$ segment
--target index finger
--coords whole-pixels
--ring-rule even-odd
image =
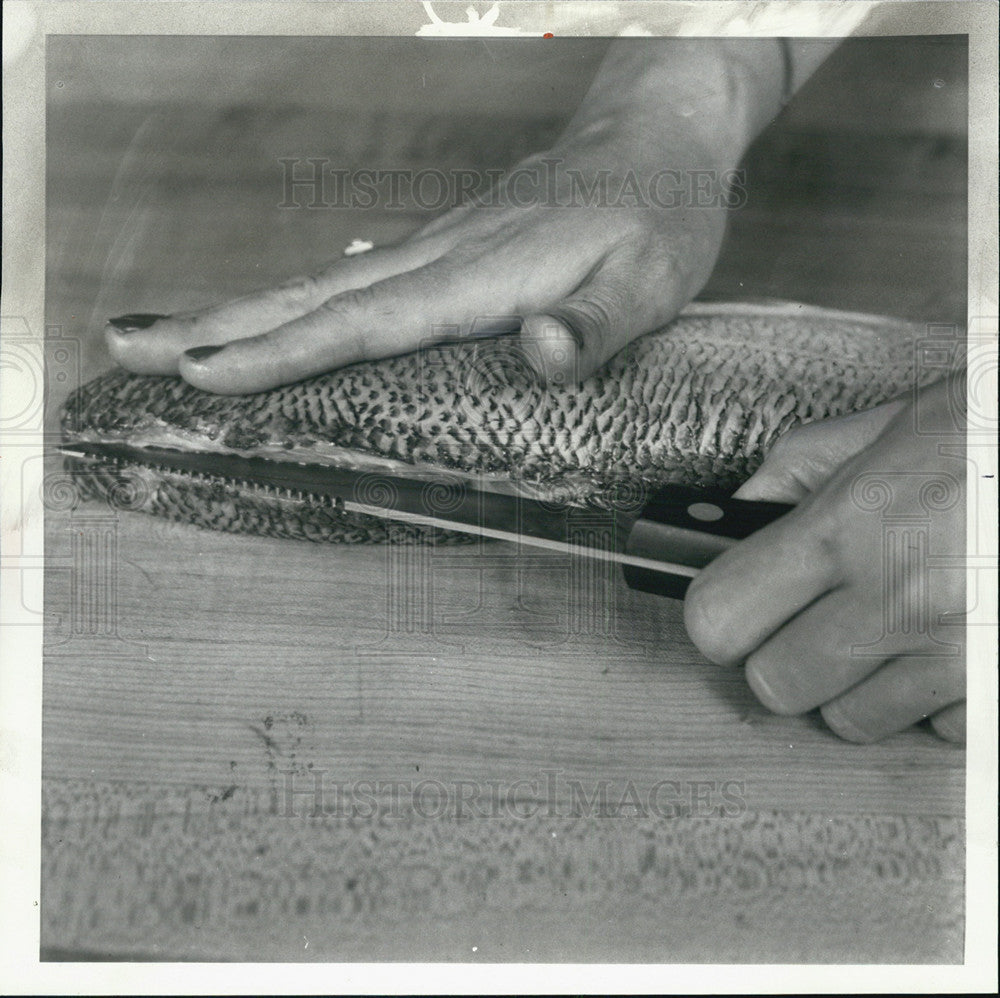
[[[390,247],[337,261],[316,274],[301,276],[230,301],[185,313],[161,316],[126,316],[110,321],[104,335],[112,358],[124,367],[138,374],[177,374],[180,356],[186,349],[222,344],[268,331],[310,312],[336,294],[366,285],[425,263],[441,251],[441,241],[416,239],[395,247]]]
[[[735,664],[742,661],[787,621],[842,582],[829,534],[819,526],[808,501],[751,535],[712,561],[691,583],[684,604],[685,626],[693,642],[706,657],[719,664]]]
[[[452,336],[489,335],[518,329],[523,314],[565,293],[583,278],[583,265],[563,259],[545,268],[526,269],[515,248],[500,258],[459,259],[447,255],[423,266],[333,296],[311,312],[257,336],[237,339],[225,344],[189,350],[180,358],[180,374],[196,387],[221,394],[242,394],[262,391],[354,363],[406,353],[426,342]]]

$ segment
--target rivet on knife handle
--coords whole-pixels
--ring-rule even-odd
[[[725,490],[669,485],[652,496],[630,532],[626,546],[627,554],[702,568],[733,544],[772,522],[793,508],[789,504],[735,499]],[[691,578],[647,569],[625,564],[623,570],[625,580],[631,588],[675,599],[683,599]]]

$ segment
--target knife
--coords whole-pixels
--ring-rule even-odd
[[[447,476],[419,479],[320,465],[245,456],[103,443],[74,443],[61,446],[59,452],[76,461],[118,465],[136,464],[244,482],[251,486],[332,500],[343,511],[512,542],[619,563],[630,588],[682,600],[692,579],[710,561],[742,539],[790,511],[788,504],[734,499],[727,490],[666,484],[638,501],[609,503],[610,508],[561,504],[475,488],[467,481]]]

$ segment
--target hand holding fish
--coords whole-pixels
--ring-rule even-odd
[[[748,682],[765,707],[780,714],[800,714],[819,706],[826,723],[840,736],[854,742],[876,741],[929,717],[936,733],[951,741],[965,740],[965,475],[962,417],[954,412],[965,395],[962,380],[943,381],[919,392],[917,397],[890,402],[867,412],[805,425],[780,439],[756,474],[736,494],[739,498],[792,502],[797,508],[713,561],[691,585],[685,604],[685,621],[691,637],[705,655],[719,664],[745,663]],[[941,442],[949,437],[959,445],[953,456]]]
[[[174,316],[127,316],[108,324],[107,341],[113,359],[137,374],[178,374],[202,390],[225,394],[255,393],[360,361],[401,354],[445,336],[517,332],[532,342],[528,353],[544,380],[583,379],[636,337],[665,325],[698,292],[710,275],[722,240],[733,172],[747,146],[779,109],[788,80],[776,39],[725,41],[632,39],[612,45],[581,107],[553,147],[522,162],[503,182],[499,206],[472,202],[455,207],[400,244],[344,258],[318,272],[221,305]],[[591,193],[603,181],[626,193],[610,208]],[[801,55],[801,77],[832,46]]]

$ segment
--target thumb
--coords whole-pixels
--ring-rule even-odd
[[[798,503],[825,483],[843,463],[867,447],[879,437],[891,421],[907,404],[907,398],[898,398],[869,410],[807,424],[792,429],[778,439],[755,474],[734,493],[734,498]]]
[[[664,301],[663,296],[641,291],[627,268],[606,265],[592,274],[569,296],[541,312],[527,315],[522,320],[520,336],[521,346],[528,361],[545,384],[560,386],[579,384],[635,338],[668,322],[679,310],[681,302]]]

